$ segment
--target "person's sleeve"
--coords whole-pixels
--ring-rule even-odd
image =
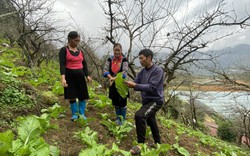
[[[136,91],[141,91],[152,92],[156,92],[154,91],[158,88],[156,88],[161,81],[162,79],[163,74],[163,70],[160,68],[156,68],[156,70],[154,70],[151,74],[151,78],[150,76],[149,80],[147,84],[142,84],[136,83],[136,85],[134,89]]]
[[[122,71],[123,69],[122,73],[122,77],[125,78],[127,77],[128,69],[128,62],[126,58],[123,59],[123,62]]]
[[[136,84],[140,84],[140,79],[142,71],[142,69],[137,75],[134,81]]]
[[[85,61],[85,57],[84,60],[82,62],[83,66],[83,70],[86,77],[89,76],[89,72],[86,60]]]
[[[110,74],[109,69],[110,69],[111,59],[112,58],[108,58],[106,62],[105,63],[103,71],[103,77],[107,77],[108,74]]]
[[[65,69],[66,61],[66,47],[64,47],[60,49],[59,56],[60,69],[60,73],[61,75],[65,75],[66,67]]]

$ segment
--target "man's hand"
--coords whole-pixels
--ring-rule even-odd
[[[126,85],[130,88],[134,88],[136,85],[136,83],[132,81],[125,81]]]

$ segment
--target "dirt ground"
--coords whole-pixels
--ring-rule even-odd
[[[72,122],[70,119],[71,115],[69,105],[64,101],[60,104],[67,108],[66,117],[55,120],[53,122],[59,125],[59,129],[55,130],[49,130],[44,136],[45,139],[49,144],[57,146],[60,148],[60,156],[77,156],[82,149],[87,147],[77,138],[73,137],[75,132],[81,131],[84,127],[80,123],[76,122]],[[102,119],[99,113],[111,113],[115,114],[114,109],[109,107],[101,109],[93,107],[91,104],[87,104],[87,109],[86,114],[87,118],[95,119],[89,122],[89,127],[98,133],[98,144],[106,144],[110,149],[114,141],[115,143],[115,137],[110,134],[105,126],[100,123]],[[158,120],[161,135],[162,143],[172,144],[176,143],[175,138],[177,134],[174,127],[170,129],[162,126]],[[180,137],[179,145],[182,146],[190,152],[191,155],[197,152],[197,149],[193,148],[198,141],[198,139],[193,137],[188,136],[185,134]],[[133,143],[136,139],[136,135],[135,128],[133,128],[128,136],[122,140],[118,146],[119,148],[124,150],[129,151],[133,145]],[[133,122],[133,113],[128,110],[128,115],[126,119]],[[199,147],[199,151],[203,151],[206,153],[212,150],[207,147]],[[178,155],[177,151],[172,150],[165,155],[172,156],[176,156]],[[148,143],[153,143],[152,135],[145,141]],[[115,121],[115,116],[111,120]]]
[[[75,133],[84,129],[85,127],[78,122],[73,122],[70,120],[71,116],[69,105],[63,98],[64,97],[60,97],[60,105],[66,108],[65,116],[57,119],[52,120],[51,122],[58,125],[60,127],[57,129],[51,129],[46,132],[43,136],[47,143],[58,147],[60,151],[60,156],[77,156],[81,150],[86,148],[86,144],[82,143],[80,139],[74,137]],[[89,120],[88,125],[92,130],[98,132],[98,143],[100,144],[107,145],[111,150],[112,143],[116,142],[115,137],[109,132],[107,127],[101,124],[102,116],[101,118],[100,113],[107,113],[111,116],[114,116],[110,119],[115,122],[115,112],[113,107],[106,107],[101,109],[96,107],[90,103],[87,103],[86,115]],[[194,155],[197,151],[196,146],[198,142],[199,145],[199,138],[191,137],[186,134],[177,134],[175,127],[167,128],[161,125],[160,121],[158,121],[160,130],[162,143],[166,143],[172,145],[176,143],[175,137],[179,136],[180,140],[178,144],[188,150],[191,155]],[[130,150],[136,140],[136,135],[135,128],[133,128],[128,136],[121,140],[120,144],[117,144],[119,148],[128,151]],[[3,118],[3,120],[9,120],[8,122],[14,121],[14,118],[21,115],[25,116],[30,114],[41,115],[38,111],[45,107],[40,105],[35,108],[28,110],[20,110],[12,112],[14,115],[11,119],[7,118]],[[199,151],[203,153],[211,153],[215,150],[210,147],[204,146],[199,146]],[[134,124],[134,112],[128,108],[127,120]],[[179,156],[178,152],[176,150],[172,150],[164,155],[173,156]],[[153,143],[152,135],[148,137],[145,143]],[[1,126],[1,132],[11,128],[6,126]]]

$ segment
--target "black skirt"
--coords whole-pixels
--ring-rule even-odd
[[[121,107],[125,107],[127,104],[127,98],[129,97],[129,93],[128,92],[128,96],[124,98],[121,97],[115,86],[115,82],[110,86],[109,91],[109,97],[112,101],[112,105]]]
[[[68,85],[68,87],[64,88],[64,98],[67,99],[74,99],[78,98],[79,101],[82,101],[86,99],[89,99],[89,96],[86,82],[84,73],[82,72],[73,72],[68,70],[66,73],[65,78]]]

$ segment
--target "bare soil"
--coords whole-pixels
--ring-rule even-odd
[[[70,111],[69,106],[65,101],[62,101],[61,105],[68,108],[65,117],[52,121],[59,125],[59,129],[55,130],[52,129],[47,132],[44,136],[45,139],[49,144],[57,146],[60,148],[60,156],[77,156],[80,151],[87,147],[79,139],[74,137],[74,133],[80,131],[84,128],[80,123],[76,122],[72,122],[70,119],[71,115]],[[90,121],[88,126],[94,131],[98,132],[98,136],[99,144],[104,144],[111,148],[113,142],[116,142],[115,138],[108,130],[105,126],[100,123],[102,119],[99,113],[107,113],[114,114],[114,116],[111,120],[115,121],[115,113],[113,108],[109,107],[101,109],[93,107],[91,104],[87,104],[87,110],[86,114],[87,118],[95,119],[92,121]],[[179,145],[182,146],[189,151],[191,155],[195,154],[198,150],[193,147],[199,142],[199,138],[191,137],[186,134],[179,136],[180,138]],[[173,127],[169,129],[161,125],[158,120],[161,135],[162,143],[172,144],[176,143],[175,138],[177,136],[175,128]],[[133,143],[136,139],[136,133],[134,127],[128,136],[122,140],[118,146],[119,148],[124,150],[129,151],[133,145]],[[211,153],[215,150],[208,147],[199,147],[199,151],[206,153]],[[131,112],[131,110],[128,110],[127,120],[134,122],[133,118],[134,112]],[[165,155],[171,156],[175,156],[179,155],[177,151],[172,150]],[[153,143],[152,135],[145,141],[148,143]]]
[[[84,129],[85,127],[78,122],[73,122],[70,120],[71,116],[69,105],[63,98],[64,97],[59,97],[60,101],[59,104],[66,108],[65,116],[57,119],[53,119],[51,122],[58,125],[60,129],[51,129],[46,132],[43,136],[48,144],[53,145],[59,147],[61,156],[77,156],[81,150],[86,148],[87,146],[83,143],[78,138],[74,137],[75,133]],[[106,113],[110,114],[112,121],[115,121],[115,113],[114,108],[110,107],[106,107],[101,109],[93,106],[91,103],[87,103],[86,117],[89,119],[88,125],[90,128],[98,133],[98,143],[106,145],[111,149],[112,143],[116,142],[115,137],[109,132],[107,127],[101,124],[102,117],[101,119],[100,113]],[[195,155],[199,151],[202,153],[210,154],[216,150],[216,149],[206,146],[201,146],[199,142],[199,138],[191,137],[186,134],[177,134],[176,127],[166,128],[158,120],[161,135],[162,143],[166,143],[172,145],[176,143],[175,137],[179,136],[180,140],[178,144],[188,150],[191,155]],[[1,132],[11,128],[10,124],[16,117],[21,115],[23,116],[31,114],[41,115],[40,110],[48,106],[40,104],[36,107],[28,110],[24,109],[22,110],[12,111],[13,116],[11,118],[7,118],[7,116],[1,116],[1,120],[6,120],[10,125],[1,126],[0,130]],[[118,147],[121,149],[128,151],[130,150],[136,140],[136,135],[135,128],[133,128],[126,138],[122,139]],[[129,109],[128,108],[127,120],[134,124],[134,111]],[[175,156],[179,155],[177,151],[173,149],[166,154],[161,155]],[[152,136],[149,136],[146,141],[146,143],[152,143],[153,141]],[[199,144],[198,149],[194,148]]]

